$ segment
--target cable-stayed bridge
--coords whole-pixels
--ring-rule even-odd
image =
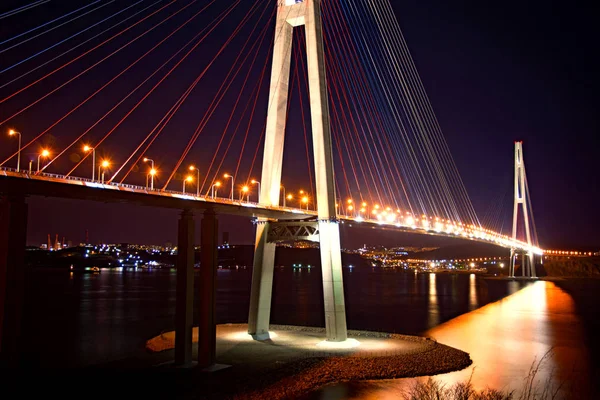
[[[328,341],[345,341],[346,327],[338,224],[360,224],[422,234],[456,237],[495,244],[511,250],[511,277],[516,254],[523,254],[522,273],[535,278],[534,255],[541,255],[531,209],[521,144],[516,142],[513,229],[511,236],[481,224],[470,200],[391,7],[389,1],[277,0],[219,2],[194,0],[138,1],[124,5],[99,0],[74,10],[65,10],[1,39],[0,124],[7,134],[0,149],[0,193],[2,197],[2,274],[16,277],[23,262],[27,215],[26,196],[51,196],[182,209],[178,240],[178,283],[176,363],[191,363],[191,307],[193,296],[194,213],[203,212],[201,232],[202,267],[199,363],[206,366],[214,362],[214,308],[217,214],[234,214],[254,218],[257,231],[248,331],[258,340],[268,338],[275,242],[283,240],[311,240],[320,242]],[[32,2],[29,6],[0,14],[0,18],[18,20],[34,10],[46,7],[45,2]],[[518,239],[518,204],[523,207],[525,238]],[[2,340],[12,345],[16,337],[7,335]],[[18,312],[4,312],[9,323]]]

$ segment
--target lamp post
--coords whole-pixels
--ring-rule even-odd
[[[246,185],[245,185],[241,188],[240,193],[240,201],[243,201],[243,198],[244,194],[248,194],[248,202],[249,200],[249,187]]]
[[[192,165],[192,166],[189,167],[190,172],[191,171],[196,170],[197,174],[196,196],[199,196],[200,190],[199,192],[200,186],[199,187],[200,181],[200,173],[198,168]]]
[[[37,159],[37,171],[39,174],[40,170],[40,158],[43,157],[45,158],[49,156],[50,154],[48,150],[44,149],[38,156]]]
[[[234,176],[227,173],[225,173],[224,176],[224,178],[231,178],[231,201],[235,200],[234,199],[234,181],[235,177]]]
[[[101,178],[101,183],[104,184],[104,176],[106,168],[107,168],[110,166],[110,162],[108,160],[104,160],[100,163],[99,168],[99,172],[98,174]]]
[[[11,136],[18,135],[18,143],[17,162],[17,166],[16,171],[19,172],[20,172],[20,163],[21,143],[21,133],[12,129],[10,129],[8,133],[10,137]]]
[[[212,186],[212,192],[211,197],[214,199],[217,193],[218,189],[221,185],[221,183],[217,181]]]
[[[258,189],[257,199],[258,201],[256,202],[260,203],[261,189],[261,185],[259,181],[253,179],[251,182],[252,184],[256,184]],[[248,200],[249,202],[249,198],[248,196]]]
[[[33,160],[30,160],[29,163],[29,174],[33,173],[32,172],[32,166]]]
[[[95,148],[85,145],[83,148],[84,152],[88,153],[86,152],[92,151],[92,182],[94,182],[95,178]]]
[[[150,176],[151,186],[151,190],[155,189],[154,188],[154,184],[153,186],[154,180],[154,176],[156,173],[156,171],[154,167],[154,160],[144,157],[143,160],[145,162],[149,162],[151,163]]]
[[[284,196],[284,202],[283,206],[286,207],[286,198],[287,200],[291,200],[293,199],[293,195],[292,194],[288,194],[285,198]]]
[[[303,198],[302,196],[301,202],[306,204],[306,210],[308,210],[308,206],[309,200],[308,196],[304,196]]]
[[[186,182],[191,182],[193,181],[193,177],[188,175],[183,181],[183,189],[182,191],[185,195],[186,191]]]

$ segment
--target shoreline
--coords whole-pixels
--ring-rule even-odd
[[[217,363],[228,365],[225,369],[209,374],[200,372],[196,388],[189,393],[197,396],[200,392],[205,396],[200,398],[271,399],[296,398],[329,384],[354,380],[376,380],[433,375],[463,369],[473,363],[468,353],[439,343],[429,338],[379,332],[348,330],[348,336],[361,344],[355,348],[337,348],[323,343],[325,328],[270,325],[270,332],[274,335],[271,339],[260,342],[252,340],[246,332],[248,324],[217,324]],[[173,352],[174,332],[166,332],[147,341],[147,349],[156,353]],[[197,350],[197,327],[195,331],[194,353]]]

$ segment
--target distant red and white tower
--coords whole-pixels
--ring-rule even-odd
[[[527,254],[523,253],[521,268],[522,276],[527,276],[535,279],[536,275],[533,250],[532,236],[530,226],[530,211],[528,206],[530,202],[525,170],[525,166],[523,158],[523,153],[522,140],[515,142],[514,186],[514,206],[513,219],[512,236],[513,240],[517,240],[517,234],[519,211],[519,204],[523,211],[523,216],[526,240],[530,248]],[[509,265],[509,277],[514,277],[516,256],[517,255],[515,249],[511,249],[511,257]]]

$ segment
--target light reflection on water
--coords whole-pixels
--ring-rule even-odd
[[[476,389],[491,388],[508,391],[521,389],[532,365],[551,350],[549,356],[536,376],[536,382],[545,382],[551,374],[555,385],[563,381],[568,383],[575,382],[583,392],[590,384],[590,362],[584,342],[584,334],[582,324],[576,313],[574,302],[571,296],[551,282],[537,281],[510,296],[458,317],[427,331],[424,335],[432,337],[439,342],[469,352],[474,364],[464,370],[435,376],[436,379],[448,385],[470,380]],[[427,377],[417,378],[360,382],[332,386],[324,389],[310,398],[331,399],[397,399],[418,381],[426,381]],[[430,277],[430,298],[435,294],[435,277]],[[581,398],[590,398],[581,393]],[[470,288],[468,298],[472,299]]]
[[[429,316],[428,318],[429,326],[434,326],[439,324],[440,320],[439,306],[438,301],[438,297],[436,283],[436,273],[429,273]]]

